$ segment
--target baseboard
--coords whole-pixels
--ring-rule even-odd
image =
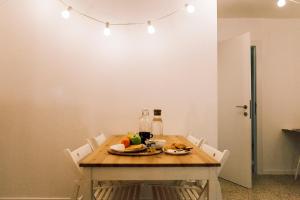
[[[0,197],[0,200],[71,200],[71,198],[67,197]]]
[[[265,175],[293,175],[295,174],[295,170],[282,170],[278,169],[280,170],[276,169],[265,169],[267,170],[263,170],[262,174]]]

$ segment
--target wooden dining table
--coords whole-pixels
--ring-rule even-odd
[[[154,139],[165,139],[167,144],[178,143],[182,143],[193,148],[189,154],[185,155],[170,155],[163,153],[157,155],[147,156],[121,156],[108,153],[109,146],[119,143],[124,136],[118,135],[110,137],[97,149],[79,162],[79,166],[82,167],[87,188],[85,192],[86,199],[93,199],[93,180],[114,181],[152,181],[175,180],[208,180],[208,198],[211,200],[218,200],[222,199],[220,186],[217,175],[217,171],[221,164],[215,160],[199,148],[188,141],[185,137],[172,135],[157,137]]]

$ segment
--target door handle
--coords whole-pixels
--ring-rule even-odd
[[[249,107],[246,105],[242,105],[244,106],[236,106],[236,108],[240,108],[247,109]]]

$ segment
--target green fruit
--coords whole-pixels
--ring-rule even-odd
[[[130,140],[135,134],[136,136],[136,134],[132,132],[128,132],[127,135],[127,136]]]
[[[141,137],[138,135],[137,134],[133,135],[130,139],[132,144],[135,145],[141,144]]]

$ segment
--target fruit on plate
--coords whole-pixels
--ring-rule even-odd
[[[130,139],[136,134],[132,132],[128,132],[127,135],[128,138]]]
[[[141,143],[141,137],[137,134],[134,135],[130,138],[131,144],[136,145],[142,144]]]
[[[124,137],[123,139],[122,137],[121,144],[124,144],[125,148],[129,147],[131,142],[129,138],[130,137]]]

